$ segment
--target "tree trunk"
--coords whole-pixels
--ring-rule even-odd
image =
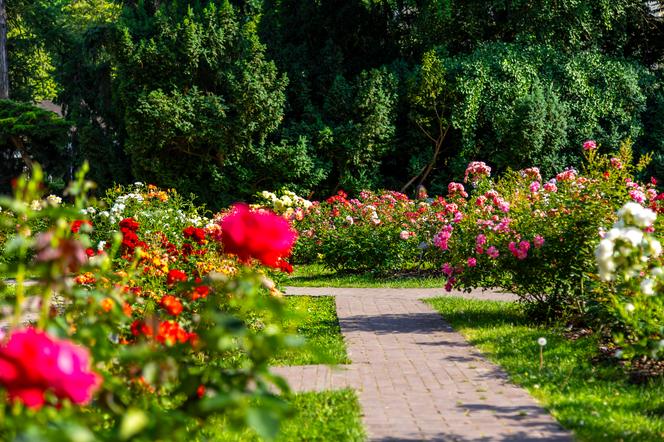
[[[0,99],[9,99],[9,82],[8,71],[7,48],[7,27],[6,0],[0,0]]]

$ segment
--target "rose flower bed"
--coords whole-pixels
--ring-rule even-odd
[[[81,172],[66,194],[76,202],[73,207],[45,204],[31,207],[31,201],[41,201],[39,168],[34,169],[32,179],[20,178],[15,187],[15,197],[0,199],[2,219],[15,227],[4,248],[9,266],[2,271],[17,278],[13,296],[2,295],[0,303],[11,311],[9,326],[0,338],[0,440],[102,440],[183,440],[203,434],[208,418],[218,417],[233,428],[251,427],[264,437],[272,437],[289,407],[279,394],[289,391],[285,382],[268,370],[268,361],[288,345],[289,337],[280,324],[284,305],[268,275],[268,269],[279,269],[295,242],[296,234],[284,218],[238,205],[208,221],[194,207],[173,193],[142,185],[112,191],[106,213],[87,201],[85,194],[91,186]],[[35,325],[23,326],[24,305],[28,296],[40,298],[41,311]],[[38,285],[25,286],[26,273],[38,280]],[[41,232],[32,232],[30,225],[48,226]]]
[[[299,262],[320,262],[330,269],[392,272],[396,273],[414,268],[440,269],[446,278],[446,288],[467,290],[484,287],[505,289],[518,295],[531,318],[542,320],[562,319],[580,325],[608,329],[628,351],[624,354],[659,354],[664,331],[655,326],[663,311],[659,295],[648,297],[647,308],[636,307],[637,312],[651,312],[649,319],[625,316],[626,287],[601,277],[607,270],[605,254],[598,270],[594,251],[608,230],[617,219],[617,212],[628,200],[657,214],[662,212],[664,196],[656,190],[656,180],[641,184],[634,177],[644,170],[650,159],[647,154],[635,164],[630,145],[624,144],[617,152],[602,154],[592,140],[584,144],[585,164],[580,171],[569,168],[546,181],[536,167],[518,171],[510,171],[493,180],[489,165],[478,161],[469,164],[462,183],[450,182],[446,197],[410,199],[405,195],[394,192],[363,192],[356,198],[350,198],[342,191],[327,200],[292,210],[288,216],[300,233],[294,259]],[[658,235],[662,223],[653,217],[648,224],[638,225],[648,235]],[[659,276],[642,284],[647,293],[660,293]],[[646,247],[642,260],[648,264],[660,254]],[[632,253],[617,247],[611,254]],[[644,251],[643,246],[632,242],[632,247]],[[642,333],[635,330],[646,327],[650,331]],[[638,342],[639,351],[632,348]]]

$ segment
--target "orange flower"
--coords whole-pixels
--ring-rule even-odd
[[[126,301],[123,305],[122,309],[124,314],[129,317],[131,317],[132,313],[132,306],[128,303]]]
[[[106,298],[101,301],[101,307],[105,312],[109,312],[113,309],[114,303],[114,301],[110,298]]]
[[[77,284],[84,285],[89,284],[93,284],[97,281],[96,280],[95,276],[90,272],[86,272],[84,273],[79,275],[74,278],[74,282]]]
[[[170,315],[177,316],[183,311],[183,306],[179,299],[171,295],[166,295],[161,298],[160,304]]]

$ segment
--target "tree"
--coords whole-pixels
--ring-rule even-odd
[[[446,71],[443,62],[432,50],[424,55],[421,65],[411,80],[410,94],[409,98],[411,109],[410,117],[420,131],[432,144],[432,153],[429,161],[400,189],[404,192],[419,179],[418,186],[422,186],[433,170],[443,150],[443,146],[450,127],[449,112],[448,108],[452,97],[451,91],[446,80]]]
[[[5,0],[0,0],[0,99],[9,99],[9,82],[7,56],[7,17]]]
[[[29,104],[23,104],[8,100],[0,100],[0,159],[0,192],[9,192],[11,179],[18,176],[25,170],[31,169],[34,162],[39,162],[48,173],[51,184],[56,187],[64,185],[63,177],[67,174],[67,162],[63,159],[67,156],[64,147],[68,138],[69,123],[58,117],[55,113],[37,108]]]
[[[114,73],[112,84],[121,129],[126,137],[123,141],[125,150],[131,158],[133,175],[138,179],[195,193],[214,206],[222,205],[239,196],[245,196],[251,186],[238,173],[243,166],[254,162],[254,157],[263,155],[268,135],[277,128],[282,118],[286,80],[263,55],[263,47],[256,36],[256,22],[242,20],[229,2],[211,1],[201,6],[188,6],[176,3],[167,3],[154,7],[140,2],[134,6],[126,6],[117,30],[117,39],[112,48],[112,62]]]

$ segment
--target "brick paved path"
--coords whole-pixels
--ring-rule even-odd
[[[335,295],[340,326],[353,364],[330,369],[324,366],[282,367],[275,370],[285,376],[296,391],[335,389],[346,387],[356,388],[364,414],[364,423],[370,440],[383,442],[432,440],[439,441],[570,441],[572,437],[522,389],[511,384],[502,370],[485,359],[443,320],[438,313],[418,299],[445,294],[439,289],[374,289],[288,288],[286,294]],[[488,292],[463,295],[488,299],[511,299],[511,295]]]

